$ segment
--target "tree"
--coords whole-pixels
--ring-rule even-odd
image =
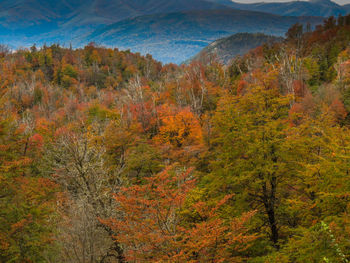
[[[268,236],[274,247],[278,248],[280,240],[283,235],[280,230],[282,224],[284,207],[289,190],[285,182],[294,176],[298,166],[293,160],[293,150],[288,145],[288,116],[290,97],[281,95],[276,85],[275,72],[266,73],[262,80],[258,78],[247,89],[243,95],[229,96],[221,100],[215,118],[215,137],[213,141],[214,149],[211,174],[207,180],[212,182],[213,187],[211,191],[215,195],[230,194],[234,193],[236,202],[233,206],[239,211],[244,211],[252,207],[258,210],[258,216],[261,221],[258,229]]]
[[[188,108],[180,109],[165,105],[159,109],[159,114],[161,123],[159,129],[158,135],[154,139],[163,151],[165,155],[170,160],[189,164],[196,160],[200,153],[204,151],[202,129],[198,120],[195,116]]]
[[[2,58],[9,54],[10,52],[10,48],[6,45],[0,44],[0,58]]]
[[[74,133],[66,129],[64,133],[59,135],[57,139],[46,150],[45,164],[47,173],[51,177],[61,186],[63,191],[62,195],[64,198],[60,201],[59,210],[62,218],[60,226],[60,234],[58,238],[63,251],[61,260],[67,262],[72,262],[80,261],[93,263],[99,260],[105,260],[113,258],[120,262],[124,262],[124,257],[122,248],[116,243],[111,242],[112,235],[114,234],[112,230],[98,221],[98,217],[107,217],[115,214],[112,208],[113,202],[111,194],[118,192],[119,187],[123,184],[119,170],[110,170],[106,163],[105,159],[106,149],[89,132],[79,133]]]
[[[191,170],[180,172],[169,168],[161,173],[147,178],[145,184],[127,187],[114,197],[117,203],[117,208],[124,215],[119,218],[101,219],[101,222],[112,228],[116,233],[115,240],[124,247],[127,261],[138,262],[240,262],[241,258],[237,253],[246,249],[251,241],[255,239],[255,235],[249,235],[245,226],[246,222],[252,217],[253,213],[248,213],[241,217],[227,222],[219,217],[218,210],[226,203],[230,196],[226,197],[213,208],[202,202],[197,203],[190,207],[191,213],[202,219],[197,222],[183,225],[183,219],[180,212],[190,192],[194,187],[194,181]]]
[[[322,221],[323,222],[318,223],[307,229],[300,227],[286,245],[278,252],[267,257],[267,262],[285,263],[294,262],[298,263],[307,262],[338,262],[347,263],[349,262],[348,257],[345,253],[347,248],[343,245],[347,242],[341,237],[340,233],[335,233],[335,229],[337,232],[337,226],[334,224],[329,225]]]
[[[160,112],[162,124],[159,130],[159,134],[158,138],[162,143],[166,143],[171,145],[175,147],[179,147],[200,144],[202,139],[202,133],[200,125],[198,121],[194,115],[187,108],[183,109],[178,112],[172,113],[172,109],[165,107],[164,111],[161,114]]]
[[[40,151],[37,151],[39,136],[30,139],[25,133],[25,126],[19,126],[12,118],[6,118],[3,114],[0,120],[0,262],[45,262],[54,255],[55,249],[54,242],[55,218],[55,193],[57,189],[56,185],[50,180],[37,173],[37,161],[40,155]]]
[[[301,49],[303,48],[304,41],[303,40],[304,35],[303,34],[303,25],[298,23],[293,26],[287,31],[286,35],[288,42],[292,44],[294,47],[296,51],[296,57],[299,58]]]

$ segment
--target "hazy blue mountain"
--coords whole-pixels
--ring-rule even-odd
[[[98,23],[96,24],[103,24],[116,22],[128,18],[142,15],[160,13],[206,9],[213,9],[228,8],[216,3],[200,0],[126,0],[36,0],[0,0],[0,24],[4,26],[23,26],[27,27],[44,23],[66,23],[70,21],[75,23],[75,26]]]
[[[346,4],[348,5],[344,5],[343,8],[348,12],[346,13],[350,13],[350,4]]]
[[[76,24],[91,24],[95,23],[102,24],[108,24],[137,16],[153,14],[174,12],[195,10],[216,9],[225,9],[228,7],[214,3],[201,0],[128,0],[88,0],[81,6],[79,10],[69,22]]]
[[[11,27],[11,29],[15,29],[21,27],[29,27],[46,23],[55,24],[66,19],[70,17],[83,6],[85,1],[81,0],[75,0],[71,1],[63,0],[59,1],[41,0],[0,0],[0,24],[6,27]]]
[[[285,17],[259,12],[247,11],[230,9],[228,10],[213,10],[182,12],[144,16],[131,19],[124,20],[101,29],[97,30],[87,37],[81,40],[83,42],[94,41],[98,43],[119,47],[123,49],[130,49],[136,52],[147,53],[151,53],[155,58],[164,62],[173,62],[180,63],[193,56],[206,46],[217,39],[237,33],[243,32],[254,33],[259,32],[270,35],[283,36],[290,26],[298,22],[305,23],[309,22],[314,25],[322,22],[322,18],[314,17]]]
[[[262,34],[263,33],[238,33],[225,38],[218,39],[203,49],[195,56],[190,60],[196,60],[203,61],[208,58],[213,57],[222,63],[226,64],[238,55],[244,55],[249,51],[257,47],[261,46],[265,44],[270,44],[283,41],[284,38]]]
[[[350,7],[342,6],[330,0],[317,0],[301,1],[281,2],[269,3],[263,2],[251,4],[236,3],[236,2],[229,0],[209,0],[209,1],[229,6],[230,7],[243,10],[258,11],[270,13],[285,16],[321,16],[326,17],[333,16],[344,15],[350,12]]]
[[[216,39],[243,32],[254,33],[259,32],[271,35],[282,36],[290,26],[297,22],[305,23],[309,21],[314,25],[321,22],[321,18],[313,17],[299,17],[290,16],[291,10],[286,16],[282,16],[259,12],[233,9],[238,7],[229,0],[89,0],[0,0],[0,43],[5,43],[13,47],[29,46],[35,43],[39,45],[44,44],[59,43],[67,46],[71,42],[75,48],[91,41],[101,44],[140,52],[144,54],[151,53],[156,58],[164,62],[174,62],[179,63],[193,56]],[[323,2],[309,3],[316,13],[321,10],[320,5],[333,4],[328,0],[315,0]],[[271,11],[265,7],[264,12]]]
[[[126,19],[143,15],[205,9],[226,9],[229,7],[202,0],[113,0],[0,0],[0,21],[1,33],[4,37],[1,41],[9,40],[13,43],[22,45],[31,44],[33,41],[38,43],[59,41],[61,42],[74,41],[75,37],[86,34],[99,27],[104,26]]]

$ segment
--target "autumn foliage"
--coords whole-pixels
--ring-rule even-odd
[[[127,261],[134,262],[223,262],[228,260],[232,262],[238,262],[242,260],[236,253],[245,250],[256,237],[248,233],[245,225],[254,213],[248,213],[239,218],[226,222],[219,217],[218,211],[231,197],[227,196],[213,207],[209,207],[205,202],[194,203],[189,209],[194,214],[201,219],[197,222],[183,225],[181,215],[186,199],[195,185],[191,170],[181,173],[167,169],[161,173],[146,179],[145,184],[133,186],[122,189],[120,193],[114,197],[117,203],[116,208],[122,212],[121,219],[100,220],[110,226],[117,234],[113,237],[124,246]]]
[[[301,262],[348,262],[350,258],[349,228],[350,200],[349,169],[350,135],[350,48],[350,17],[328,18],[314,30],[299,24],[291,27],[284,42],[264,45],[223,65],[213,59],[181,65],[163,65],[149,56],[91,44],[79,49],[65,48],[55,45],[29,48],[0,54],[0,262],[120,263],[133,262]]]

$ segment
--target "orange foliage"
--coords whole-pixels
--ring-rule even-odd
[[[233,220],[227,224],[218,215],[219,208],[223,206],[231,196],[226,197],[213,208],[208,207],[203,201],[194,204],[191,210],[205,220],[186,226],[181,225],[181,216],[180,212],[189,193],[193,189],[195,181],[191,175],[191,170],[176,175],[168,168],[164,172],[146,179],[146,183],[142,185],[137,185],[122,189],[120,194],[114,196],[119,209],[125,216],[120,219],[114,219],[100,220],[105,224],[112,228],[116,233],[114,237],[125,249],[126,260],[134,262],[222,262],[226,261],[239,263],[242,259],[233,253],[246,249],[251,241],[257,237],[248,234],[244,224],[252,217],[253,213],[249,213],[238,219]]]
[[[39,134],[34,134],[30,139],[30,145],[33,147],[38,148],[42,148],[43,146],[43,137]]]
[[[241,95],[244,91],[246,88],[248,83],[244,80],[242,80],[238,83],[237,94]]]
[[[295,96],[301,98],[299,97],[304,97],[305,93],[306,86],[305,85],[302,81],[298,80],[294,80],[293,85]]]
[[[164,106],[160,112],[160,116],[162,124],[159,130],[159,134],[157,137],[158,142],[162,143],[169,144],[175,147],[180,147],[184,146],[197,145],[202,143],[202,131],[199,122],[194,115],[188,108],[182,109],[177,112],[169,107]]]
[[[289,112],[289,118],[292,126],[299,124],[301,119],[302,119],[304,110],[303,105],[299,103],[294,103]]]
[[[330,109],[334,115],[334,117],[338,120],[344,120],[348,114],[343,103],[337,97],[336,100],[335,98],[330,106]]]

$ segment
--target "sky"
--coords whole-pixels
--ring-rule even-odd
[[[262,2],[289,2],[292,0],[235,0],[235,2],[247,3]],[[350,0],[331,0],[338,3],[339,4],[350,4]]]

